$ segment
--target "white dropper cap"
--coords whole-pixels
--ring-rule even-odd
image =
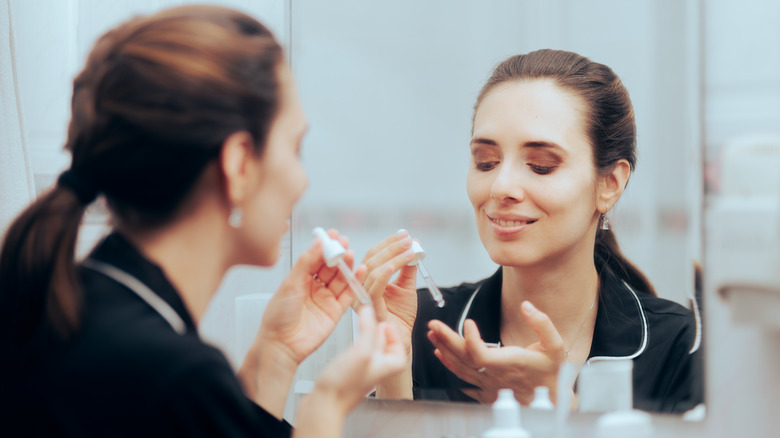
[[[416,265],[425,258],[425,252],[420,244],[416,241],[412,241],[412,245],[411,248],[414,253],[414,259],[408,263],[408,266],[414,266]]]
[[[520,410],[519,403],[517,402],[511,389],[504,388],[499,390],[498,399],[492,404],[492,409],[494,420],[494,428],[511,429],[520,427]]]
[[[345,248],[337,240],[330,238],[324,229],[320,227],[315,227],[312,234],[321,241],[323,246],[323,255],[328,267],[333,267],[337,265],[339,260],[343,258],[346,252]]]
[[[533,401],[530,403],[529,407],[536,409],[549,410],[553,410],[554,406],[550,399],[549,392],[549,388],[545,386],[540,386],[535,388]]]
[[[530,438],[530,434],[520,426],[520,406],[514,396],[514,392],[509,388],[499,389],[498,398],[492,406],[494,426],[483,433],[483,438]]]

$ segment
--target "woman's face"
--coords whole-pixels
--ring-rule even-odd
[[[580,97],[561,88],[550,80],[507,81],[489,92],[476,109],[471,144],[471,163],[467,180],[468,195],[475,211],[478,230],[483,244],[494,262],[506,266],[527,266],[552,263],[556,265],[575,255],[592,257],[599,214],[597,210],[597,180],[591,148],[584,123],[585,103]]]
[[[308,185],[308,179],[300,160],[300,150],[303,137],[307,129],[307,122],[289,68],[285,65],[279,68],[279,107],[270,128],[266,146],[262,154],[255,158],[259,177],[253,194],[244,206],[243,229],[254,253],[249,257],[254,264],[268,266],[272,265],[279,259],[281,239],[288,230],[288,221],[292,214],[293,208]]]

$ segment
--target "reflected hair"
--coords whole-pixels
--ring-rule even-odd
[[[71,153],[71,165],[58,184],[25,209],[10,226],[4,238],[0,260],[0,347],[39,348],[54,334],[65,340],[78,329],[82,300],[75,264],[75,246],[83,213],[98,193],[104,195],[115,221],[129,227],[153,227],[173,220],[208,165],[218,159],[224,141],[235,132],[248,132],[252,137],[256,154],[261,155],[277,108],[279,89],[277,70],[283,59],[282,49],[269,30],[252,17],[230,9],[210,6],[184,6],[129,20],[98,38],[73,86],[72,111],[65,148]]]
[[[502,83],[513,81],[549,80],[580,97],[584,103],[586,134],[591,145],[596,173],[602,176],[610,174],[619,160],[626,159],[633,173],[636,165],[636,128],[633,108],[628,92],[617,75],[609,67],[572,52],[558,50],[545,49],[509,57],[497,66],[479,93],[474,109],[475,113],[485,96]],[[603,263],[637,290],[657,296],[654,288],[644,273],[623,255],[613,232],[598,228],[594,253],[594,261],[601,259]]]

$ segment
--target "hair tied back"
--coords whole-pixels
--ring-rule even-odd
[[[90,204],[97,198],[98,192],[95,186],[81,175],[77,173],[72,169],[68,169],[58,176],[57,186],[67,189],[74,193],[79,201],[84,207]]]

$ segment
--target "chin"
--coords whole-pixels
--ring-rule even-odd
[[[526,247],[517,246],[513,248],[505,245],[494,244],[490,246],[486,246],[486,249],[491,260],[495,263],[502,266],[514,266],[519,267],[532,265],[540,261],[535,257],[531,256],[529,249]]]

